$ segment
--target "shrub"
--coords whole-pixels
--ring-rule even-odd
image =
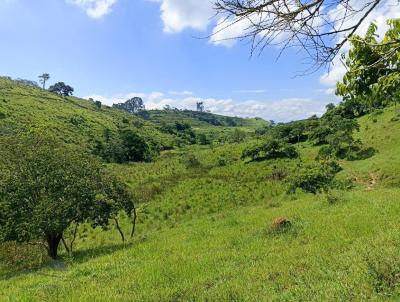
[[[227,164],[227,160],[225,158],[222,157],[218,158],[218,159],[216,163],[216,166],[223,167],[221,166],[226,166]]]
[[[281,140],[274,139],[270,139],[262,144],[247,148],[242,153],[241,159],[251,158],[249,159],[254,160],[269,159],[284,158],[294,158],[299,157],[295,147]]]
[[[186,167],[187,168],[197,168],[201,166],[201,162],[198,159],[194,154],[189,154],[182,158],[182,162]]]
[[[385,294],[390,295],[393,290],[400,284],[400,255],[398,252],[398,248],[394,247],[390,247],[386,246],[385,249],[378,249],[380,250],[370,253],[367,257],[368,274],[373,287],[376,292]]]
[[[323,191],[327,192],[332,186],[335,175],[342,169],[336,162],[332,161],[328,161],[326,162],[319,162],[301,167],[289,180],[289,186],[288,193],[294,193],[298,187],[299,188],[306,192],[315,194]]]
[[[130,162],[150,162],[157,154],[157,150],[143,138],[134,131],[130,129],[120,129],[116,135],[109,129],[104,129],[104,140],[96,140],[92,153],[100,157],[107,162],[123,163]]]
[[[274,166],[270,177],[272,180],[281,181],[286,178],[288,174],[286,170],[278,167]]]

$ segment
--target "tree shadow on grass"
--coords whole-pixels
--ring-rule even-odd
[[[367,147],[369,148],[364,148],[358,151],[354,157],[348,159],[351,161],[364,160],[373,157],[377,152],[377,150],[372,147]]]
[[[41,264],[34,267],[22,269],[6,273],[0,275],[0,280],[8,280],[18,276],[25,275],[34,274],[38,275],[43,276],[53,277],[63,279],[69,279],[64,276],[57,274],[48,273],[39,271],[42,269],[50,268],[54,270],[54,272],[59,272],[66,271],[69,263],[83,263],[90,260],[101,256],[108,255],[113,253],[124,249],[133,246],[133,241],[128,243],[124,243],[101,246],[80,250],[74,251],[71,259],[67,254],[62,254],[57,260],[49,259]]]
[[[133,246],[133,242],[128,242],[130,243],[122,243],[102,246],[74,251],[72,257],[73,258],[72,262],[75,263],[83,263],[92,259],[102,256],[112,254],[121,250],[129,248]]]

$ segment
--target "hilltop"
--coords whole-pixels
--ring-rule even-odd
[[[209,112],[199,112],[199,111],[168,109],[170,110],[148,110],[143,112],[142,115],[145,119],[151,121],[156,124],[165,124],[170,125],[177,122],[190,124],[194,128],[201,128],[213,126],[228,127],[238,127],[254,129],[261,128],[269,124],[261,118],[246,118],[232,117],[214,114]]]

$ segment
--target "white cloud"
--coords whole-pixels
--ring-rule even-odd
[[[193,92],[191,91],[185,90],[183,91],[169,91],[168,93],[171,95],[177,95],[184,96],[193,95]]]
[[[94,18],[100,18],[108,14],[112,11],[112,7],[116,4],[117,0],[67,0],[67,3],[69,3],[77,6],[84,10],[89,17]]]
[[[212,1],[208,0],[149,0],[153,2],[161,2],[161,18],[164,24],[164,31],[170,33],[177,33],[187,28],[191,28],[199,30],[205,30],[207,27],[213,14],[213,6]]]
[[[309,98],[289,98],[278,100],[264,100],[266,101],[252,100],[236,101],[230,98],[222,99],[180,95],[173,97],[169,97],[160,92],[154,92],[150,93],[131,93],[123,95],[119,95],[108,97],[97,95],[86,96],[85,98],[92,98],[108,105],[123,102],[135,96],[141,97],[144,101],[147,109],[162,109],[167,105],[181,109],[188,109],[195,110],[197,101],[203,101],[206,109],[214,113],[230,116],[251,117],[261,117],[267,120],[284,121],[288,121],[301,119],[309,117],[314,114],[321,115],[324,113],[327,102],[314,100]]]

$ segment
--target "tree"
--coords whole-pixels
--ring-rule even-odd
[[[316,145],[320,145],[327,144],[330,136],[339,134],[344,138],[352,138],[353,132],[359,130],[359,125],[357,120],[348,118],[342,116],[335,110],[329,110],[320,120],[319,125],[310,131],[309,139]]]
[[[333,161],[326,161],[324,162],[315,162],[315,163],[303,166],[300,166],[296,173],[291,176],[288,181],[289,183],[288,193],[294,193],[298,187],[299,188],[306,192],[316,194],[323,191],[326,192],[332,187],[335,176],[342,169],[337,162]]]
[[[53,92],[65,97],[68,96],[72,95],[74,90],[71,86],[67,85],[63,82],[59,82],[49,87],[49,91],[52,92]]]
[[[43,90],[45,90],[45,86],[46,82],[50,79],[50,75],[47,73],[43,73],[42,75],[38,76],[40,82],[43,86]]]
[[[97,109],[101,109],[102,105],[101,101],[95,101],[94,103]]]
[[[389,27],[382,40],[378,42],[376,33],[378,28],[374,23],[371,24],[364,38],[355,35],[350,39],[352,47],[345,62],[347,71],[341,82],[337,83],[336,94],[343,97],[343,101],[341,105],[342,109],[348,112],[353,108],[354,114],[361,115],[368,113],[378,108],[382,108],[389,103],[396,103],[400,95],[400,75],[398,67],[400,63],[400,19],[396,19],[387,21]]]
[[[109,129],[105,129],[104,134],[103,133],[104,139],[95,141],[95,144],[93,150],[93,154],[99,156],[104,160],[108,162],[120,163],[145,161],[147,162],[151,161],[156,152],[146,140],[128,127],[127,129],[121,129],[115,134]]]
[[[133,97],[125,102],[125,103],[114,104],[113,107],[133,114],[137,113],[145,109],[145,106],[143,100],[139,97]]]
[[[368,0],[362,1],[352,0],[225,0],[214,0],[216,13],[222,17],[211,37],[216,40],[225,32],[232,28],[235,33],[239,33],[222,39],[230,39],[251,40],[251,52],[262,51],[269,45],[279,45],[284,50],[294,46],[302,48],[311,60],[315,67],[324,65],[331,62],[345,44],[356,32],[365,21],[368,15],[376,9],[383,0]]]
[[[295,147],[281,140],[275,139],[269,139],[265,142],[245,149],[242,153],[241,159],[251,158],[249,159],[254,160],[261,160],[283,158],[294,158],[299,157]]]
[[[130,216],[135,207],[126,186],[115,177],[107,173],[99,161],[75,148],[59,144],[50,140],[30,135],[29,137],[10,137],[2,138],[0,153],[0,210],[0,241],[34,242],[38,241],[45,246],[51,258],[56,259],[58,254],[58,248],[60,241],[64,240],[64,232],[73,224],[90,222],[93,227],[99,226],[106,227],[111,219],[117,221],[119,211],[123,210]]]

